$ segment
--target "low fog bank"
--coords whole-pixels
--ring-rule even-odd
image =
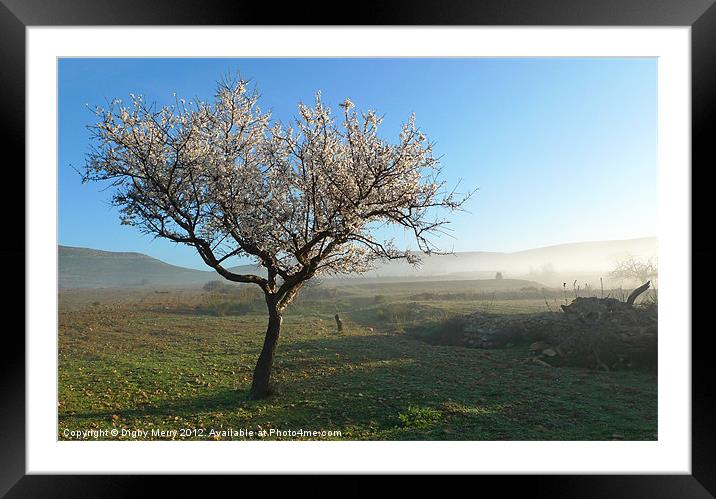
[[[636,239],[565,244],[511,253],[483,252],[463,252],[446,255],[423,256],[421,266],[416,268],[402,261],[386,263],[356,279],[381,279],[396,280],[401,278],[454,280],[471,279],[494,279],[498,272],[506,279],[523,279],[538,282],[546,286],[573,286],[576,279],[578,285],[614,287],[631,285],[638,280],[625,277],[613,277],[611,273],[619,263],[632,259],[640,262],[657,261],[657,238],[650,237]]]
[[[565,283],[570,289],[574,286],[597,288],[602,285],[606,288],[630,287],[640,279],[616,278],[610,275],[617,264],[631,258],[638,262],[656,261],[657,249],[656,237],[626,240],[574,243],[510,253],[484,252],[462,252],[445,255],[422,255],[422,263],[418,268],[400,260],[379,264],[377,268],[364,274],[335,277],[323,277],[319,280],[328,285],[425,281],[504,280],[499,286],[504,287],[512,283],[515,287],[533,286],[562,287]],[[60,246],[58,250],[59,289],[162,286],[202,285],[207,282],[222,279],[217,273],[209,269],[202,271],[175,266],[139,253],[110,252],[92,249]],[[264,270],[252,264],[229,268],[232,272],[265,275]]]

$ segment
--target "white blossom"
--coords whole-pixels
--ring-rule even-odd
[[[236,79],[219,82],[213,102],[177,100],[173,106],[146,105],[141,96],[130,95],[130,104],[112,100],[108,109],[97,108],[94,148],[88,158],[84,180],[109,180],[114,187],[113,203],[119,207],[122,224],[133,225],[150,234],[195,247],[205,262],[229,280],[256,283],[282,307],[286,307],[305,280],[322,273],[364,272],[380,259],[405,259],[416,264],[416,254],[397,249],[391,241],[376,239],[374,227],[388,224],[402,226],[412,232],[422,252],[436,251],[428,236],[439,232],[448,221],[433,217],[436,208],[459,209],[464,199],[456,199],[439,179],[440,168],[429,141],[416,126],[413,114],[402,127],[396,144],[387,141],[378,134],[382,119],[373,111],[358,115],[350,98],[342,101],[342,121],[337,123],[317,92],[313,106],[299,104],[296,119],[287,125],[275,122],[259,109],[257,93],[248,91],[246,80]],[[249,255],[267,269],[268,277],[233,274],[221,264],[230,257]]]

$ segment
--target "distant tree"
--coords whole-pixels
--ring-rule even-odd
[[[205,283],[202,287],[204,291],[212,292],[221,289],[224,285],[224,283],[218,280],[213,280]]]
[[[652,280],[658,277],[658,270],[656,261],[652,258],[646,259],[640,259],[630,255],[626,258],[617,262],[609,275],[613,278],[634,280],[644,284],[647,280]]]
[[[202,288],[203,290],[208,292],[223,293],[229,293],[237,291],[239,289],[235,286],[220,280],[213,280],[205,283]]]
[[[496,272],[495,277],[495,279],[499,280],[503,279],[503,275],[502,272]]]
[[[97,123],[91,127],[94,143],[83,174],[83,181],[107,181],[113,189],[112,203],[120,209],[121,224],[132,225],[151,235],[194,247],[205,263],[229,281],[255,284],[263,291],[268,311],[268,324],[263,346],[254,371],[250,395],[256,399],[269,394],[271,370],[284,312],[307,280],[319,274],[365,272],[379,259],[404,259],[413,264],[420,262],[415,253],[397,249],[390,240],[381,239],[375,228],[392,224],[409,230],[423,253],[439,252],[428,237],[440,232],[447,222],[435,209],[458,210],[467,198],[445,190],[431,145],[410,116],[393,145],[377,133],[382,119],[375,111],[358,114],[350,100],[343,101],[340,125],[317,93],[314,106],[299,104],[298,115],[289,126],[271,122],[270,116],[259,109],[257,92],[247,90],[247,82],[241,79],[224,79],[218,83],[214,102],[176,100],[172,106],[147,105],[140,96],[132,96],[128,106],[115,99],[106,108],[96,107]],[[266,269],[266,276],[233,273],[222,264],[234,256],[249,256]]]

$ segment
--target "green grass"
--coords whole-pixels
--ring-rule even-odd
[[[655,373],[633,371],[599,372],[575,368],[549,368],[524,362],[528,354],[525,345],[496,351],[429,345],[401,331],[487,305],[484,301],[437,300],[415,301],[390,293],[385,301],[374,301],[373,294],[348,289],[330,300],[302,300],[286,315],[274,367],[275,395],[256,402],[247,398],[253,368],[262,343],[266,319],[260,314],[217,316],[206,312],[201,305],[207,297],[198,292],[72,292],[60,297],[58,438],[67,440],[66,431],[127,429],[156,430],[204,429],[204,434],[173,435],[174,439],[206,439],[210,430],[264,429],[341,431],[341,436],[307,437],[346,440],[651,440],[657,439],[657,385]],[[545,309],[544,301],[536,300],[492,300],[488,307],[497,314]],[[332,316],[340,308],[346,331],[337,334]],[[150,435],[141,439],[169,438]]]

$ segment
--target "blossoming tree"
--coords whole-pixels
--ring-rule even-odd
[[[658,266],[654,258],[642,259],[629,255],[627,257],[616,262],[614,267],[609,276],[615,279],[624,279],[643,283],[649,280],[655,280],[658,276]]]
[[[270,116],[259,109],[257,92],[248,90],[244,79],[221,79],[213,102],[175,100],[171,106],[149,105],[133,94],[128,105],[115,99],[106,108],[96,107],[97,123],[91,127],[94,141],[83,174],[83,181],[110,181],[113,204],[120,208],[121,222],[158,237],[194,247],[205,263],[228,281],[255,284],[263,290],[268,310],[268,328],[253,376],[251,396],[258,399],[270,393],[271,370],[284,312],[306,281],[317,275],[362,272],[380,259],[405,259],[413,264],[420,263],[416,252],[398,250],[392,241],[378,236],[381,225],[400,225],[413,235],[422,253],[437,252],[428,236],[440,232],[447,222],[434,209],[458,210],[466,198],[444,190],[444,182],[439,179],[440,168],[429,143],[410,117],[393,145],[377,134],[381,119],[374,111],[359,114],[347,98],[341,105],[343,118],[339,124],[317,94],[314,106],[299,105],[297,117],[288,126],[271,122]],[[225,266],[226,259],[239,256],[250,257],[266,270],[256,274],[235,274]]]

